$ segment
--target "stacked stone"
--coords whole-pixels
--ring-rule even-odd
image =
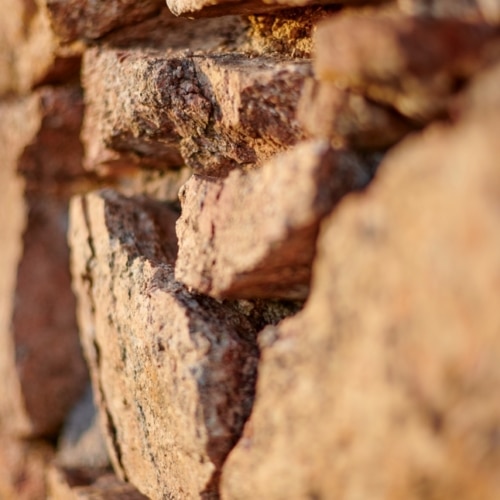
[[[12,13],[0,22],[0,147],[5,161],[0,174],[5,193],[0,202],[7,216],[0,224],[3,245],[0,299],[1,377],[5,395],[0,398],[1,433],[6,444],[1,453],[0,497],[11,498],[292,499],[499,498],[500,368],[500,325],[494,301],[500,286],[498,131],[500,127],[500,1],[412,0],[334,3],[302,0],[109,0],[41,0],[37,3],[5,1]]]

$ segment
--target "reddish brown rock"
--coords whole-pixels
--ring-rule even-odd
[[[108,470],[104,469],[80,468],[65,468],[52,465],[48,470],[47,476],[48,490],[51,500],[147,500],[147,497],[143,495],[135,488],[130,484],[120,480],[118,477]]]
[[[2,7],[4,13],[0,20],[0,95],[12,93],[25,93],[34,87],[42,84],[63,82],[77,80],[79,75],[81,54],[81,47],[75,46],[62,47],[52,31],[49,22],[46,12],[43,7],[33,0],[3,0]]]
[[[332,150],[326,142],[316,141],[301,144],[291,151],[278,156],[258,169],[245,173],[234,171],[224,180],[193,176],[181,191],[182,215],[177,224],[177,233],[179,240],[179,253],[176,265],[176,278],[197,291],[217,297],[246,298],[261,297],[290,298],[303,298],[307,296],[316,238],[320,221],[346,192],[364,186],[370,178],[368,167],[354,154]]]
[[[2,244],[0,259],[0,378],[2,385],[2,397],[0,401],[0,417],[3,430],[26,436],[52,435],[57,431],[65,416],[85,386],[87,375],[79,344],[74,310],[75,304],[71,289],[66,241],[67,207],[67,195],[69,180],[81,173],[81,147],[78,140],[78,125],[81,120],[81,113],[79,92],[70,89],[54,90],[44,89],[27,98],[0,103],[0,155],[3,161],[0,171],[0,183],[4,190],[0,199],[0,213],[6,214],[0,223],[0,240]]]
[[[304,86],[297,110],[297,116],[306,131],[314,137],[324,139],[329,139],[338,147],[345,147],[366,150],[377,150],[384,149],[394,144],[415,128],[411,123],[393,110],[369,100],[361,94],[340,88],[329,82],[319,82],[309,78]]]
[[[475,24],[458,20],[446,19],[440,20],[387,15],[383,16],[369,15],[362,16],[350,15],[340,15],[319,25],[316,35],[315,73],[318,79],[333,82],[340,86],[363,94],[377,102],[394,107],[399,113],[420,123],[424,123],[446,112],[449,99],[473,74],[500,55],[499,30],[481,23]]]
[[[46,443],[34,441],[23,441],[15,439],[3,433],[0,437],[2,445],[0,451],[0,498],[7,500],[45,500],[47,497],[45,475],[45,469],[52,456],[51,447]]]
[[[105,168],[117,170],[133,162],[161,169],[176,167],[185,163],[197,171],[222,176],[235,166],[243,166],[263,161],[301,138],[302,134],[294,115],[304,77],[309,73],[309,64],[305,61],[283,61],[272,58],[250,58],[240,55],[168,55],[141,50],[96,49],[88,50],[85,56],[83,78],[86,94],[87,105],[83,135],[87,148],[87,164],[89,168]]]
[[[500,388],[500,326],[496,298],[500,291],[500,239],[499,226],[500,172],[498,168],[499,142],[499,113],[493,116],[486,113],[452,129],[435,128],[401,145],[384,162],[373,184],[362,194],[347,197],[324,224],[319,241],[311,295],[302,314],[261,333],[261,358],[255,405],[242,437],[226,461],[222,479],[222,497],[243,499],[364,498],[376,499],[496,499],[500,496],[499,464],[500,402],[496,396]]]
[[[106,429],[108,446],[115,471],[153,499],[213,498],[217,492],[220,468],[239,435],[252,404],[257,356],[253,328],[245,316],[235,312],[234,308],[205,297],[190,294],[174,279],[173,266],[176,252],[175,219],[177,215],[163,204],[142,198],[128,199],[109,190],[74,199],[71,211],[72,270],[75,290],[79,300],[78,312],[82,338],[100,408],[101,417]]]

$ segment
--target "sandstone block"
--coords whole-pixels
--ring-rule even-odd
[[[81,47],[75,46],[62,47],[51,29],[47,14],[43,6],[32,0],[21,1],[15,0],[3,0],[2,7],[4,13],[0,20],[0,95],[12,93],[25,93],[34,87],[43,84],[58,83],[77,80],[79,75],[81,55]]]
[[[224,465],[221,497],[241,499],[368,498],[376,500],[389,498],[496,499],[500,495],[498,435],[500,427],[500,403],[496,396],[500,388],[500,324],[496,300],[500,285],[500,246],[498,202],[500,198],[499,142],[499,113],[475,118],[452,129],[435,128],[409,140],[388,155],[372,185],[364,193],[347,197],[323,225],[319,240],[311,294],[303,313],[261,333],[261,357],[254,408],[243,435]]]
[[[148,499],[130,484],[120,480],[117,476],[108,470],[104,469],[82,468],[65,468],[52,465],[49,469],[47,475],[48,489],[51,500],[146,500]]]
[[[206,297],[191,294],[174,279],[173,265],[177,249],[174,224],[177,214],[163,204],[139,197],[129,199],[107,189],[72,201],[70,237],[72,249],[72,266],[82,340],[89,364],[113,466],[122,479],[128,480],[152,499],[214,498],[217,492],[220,469],[228,452],[237,440],[252,405],[257,354],[254,338],[255,331],[245,315],[237,313],[234,308]]]
[[[52,435],[58,430],[66,414],[85,387],[87,372],[80,350],[74,309],[75,303],[72,295],[66,239],[67,209],[67,185],[81,168],[81,147],[78,140],[78,125],[82,115],[72,90],[64,89],[59,91],[44,89],[29,97],[0,103],[0,154],[2,161],[0,172],[0,184],[3,190],[0,199],[0,213],[5,214],[0,224],[0,240],[2,244],[0,255],[0,376],[1,383],[0,418],[3,431],[27,436]]]
[[[432,19],[405,17],[390,15],[381,16],[373,15],[356,16],[351,14],[337,16],[319,25],[316,35],[316,56],[314,66],[317,79],[334,82],[342,87],[357,91],[376,101],[393,107],[401,114],[422,124],[445,113],[450,96],[454,95],[473,74],[499,56],[499,30],[482,23],[475,24],[453,19]]]
[[[295,109],[304,79],[309,72],[309,63],[305,61],[284,61],[267,57],[250,59],[246,56],[232,54],[168,55],[141,50],[95,49],[86,52],[83,73],[87,104],[83,134],[87,150],[87,167],[117,169],[135,163],[161,169],[187,164],[196,171],[216,175],[225,175],[231,168],[260,162],[291,145],[303,136],[295,117]]]
[[[364,186],[370,178],[369,168],[354,154],[332,150],[327,142],[315,141],[301,144],[289,152],[278,156],[258,169],[245,173],[234,171],[224,180],[194,176],[188,181],[181,192],[182,215],[177,224],[177,233],[179,240],[179,253],[176,265],[176,278],[197,291],[217,297],[248,298],[263,297],[288,298],[303,298],[307,296],[316,238],[320,221],[346,192]]]
[[[316,138],[329,139],[338,147],[345,147],[364,150],[378,150],[387,148],[399,141],[407,134],[414,129],[411,122],[390,108],[371,101],[361,94],[337,87],[332,82],[319,82],[313,79],[308,79],[304,85],[301,97],[297,110],[297,118],[307,132]]]

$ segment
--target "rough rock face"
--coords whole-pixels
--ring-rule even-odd
[[[85,387],[87,371],[81,354],[76,324],[66,241],[67,202],[70,180],[81,174],[81,147],[78,140],[78,132],[81,121],[81,97],[77,89],[64,89],[60,91],[43,89],[29,97],[0,103],[0,155],[2,162],[0,173],[0,184],[5,187],[0,200],[0,213],[5,214],[0,227],[1,252],[0,317],[0,367],[3,396],[0,400],[0,416],[3,428],[19,435],[28,436],[53,435],[62,423],[66,414]]]
[[[334,491],[336,499],[386,498],[496,499],[500,496],[498,435],[500,428],[499,388],[500,322],[494,306],[500,283],[500,249],[498,200],[500,195],[499,144],[499,115],[485,112],[452,129],[437,127],[397,148],[384,162],[374,183],[363,195],[348,196],[324,224],[319,241],[311,296],[302,314],[260,334],[262,355],[254,411],[238,444],[226,460],[222,481],[223,498],[330,498]]]
[[[197,171],[213,175],[224,175],[235,166],[243,166],[260,162],[291,145],[303,136],[295,118],[295,108],[305,76],[309,73],[308,61],[283,61],[276,58],[250,58],[240,55],[167,55],[139,50],[105,49],[91,49],[85,54],[83,75],[87,104],[83,135],[87,150],[87,167],[92,168],[106,166],[117,169],[132,162],[157,168],[177,167],[185,163]]]
[[[72,204],[70,237],[75,291],[79,299],[79,319],[82,338],[107,435],[108,447],[115,470],[153,499],[170,498],[213,498],[217,491],[220,468],[227,454],[238,437],[252,404],[257,353],[254,338],[255,333],[247,318],[230,307],[208,298],[189,294],[184,287],[174,280],[173,265],[176,253],[175,222],[176,214],[163,205],[143,198],[127,199],[112,191],[104,191],[75,199]]]
[[[424,123],[443,114],[446,110],[448,100],[475,72],[484,67],[500,53],[499,29],[483,24],[469,23],[461,20],[445,19],[441,20],[387,15],[340,15],[321,24],[316,33],[317,50],[314,67],[317,78],[324,81],[332,81],[343,87],[362,93],[377,102],[394,107],[399,113],[419,123]]]
[[[352,154],[331,149],[327,142],[315,141],[301,144],[289,152],[278,156],[260,168],[246,173],[234,171],[224,180],[193,176],[181,190],[182,215],[177,224],[177,233],[180,245],[176,268],[176,278],[197,291],[217,297],[248,298],[260,297],[291,298],[304,299],[307,295],[316,237],[321,220],[345,192],[365,186],[370,177],[369,163]]]

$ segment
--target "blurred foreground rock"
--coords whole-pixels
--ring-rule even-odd
[[[499,465],[500,403],[496,395],[500,389],[500,322],[495,303],[500,290],[500,220],[499,117],[498,112],[472,117],[453,128],[437,127],[400,145],[384,162],[376,180],[364,194],[348,196],[323,225],[314,269],[312,291],[303,313],[259,334],[262,353],[254,408],[243,435],[223,467],[222,498],[274,499],[333,498],[386,498],[496,499],[500,496]]]

